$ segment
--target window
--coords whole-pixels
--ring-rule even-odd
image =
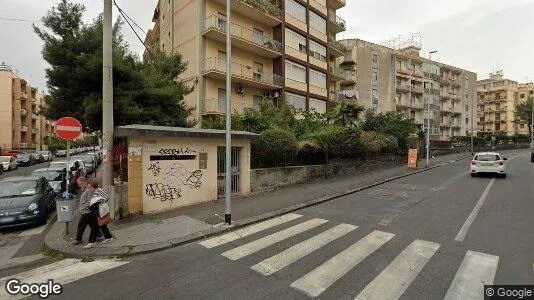
[[[288,60],[286,60],[285,63],[286,72],[286,76],[287,78],[292,80],[297,81],[304,83],[306,83],[306,67]]]
[[[263,64],[255,62],[253,62],[253,79],[257,81],[262,81],[263,73]]]
[[[310,55],[315,58],[324,62],[326,62],[326,47],[312,40],[309,41],[310,51]]]
[[[311,112],[312,108],[313,109],[317,112],[323,114],[326,112],[326,101],[321,100],[313,98],[310,98],[309,107]]]
[[[306,48],[306,37],[290,29],[286,28],[285,35],[285,45],[289,47],[299,51],[303,53],[307,53]]]
[[[525,98],[525,94],[523,93],[521,93],[520,96],[521,99]]]
[[[259,109],[260,107],[260,103],[263,101],[263,97],[258,95],[253,95],[253,108],[255,109]]]
[[[372,56],[372,62],[375,64],[379,63],[378,62],[378,55],[375,53],[373,53]]]
[[[326,20],[322,17],[312,11],[310,11],[310,27],[314,28],[315,29],[324,34],[326,34]]]
[[[165,51],[165,43],[163,43],[162,46],[162,51]]]
[[[373,85],[377,85],[378,83],[378,71],[377,69],[373,69],[372,79],[372,83]]]
[[[314,86],[319,88],[326,89],[326,74],[323,73],[312,69],[311,68],[309,72],[310,78],[310,85]]]
[[[227,102],[226,97],[226,90],[224,89],[218,89],[218,108],[219,112],[226,112],[226,106]]]
[[[292,106],[296,109],[298,110],[301,109],[305,110],[306,108],[306,97],[304,96],[288,92],[286,92],[285,96],[287,104]]]
[[[468,112],[469,110],[469,106],[467,103],[465,106],[465,111]]]
[[[372,102],[373,108],[377,108],[378,106],[379,98],[378,94],[378,90],[377,89],[373,89],[372,92]]]
[[[465,120],[465,124],[468,125],[469,123],[469,118],[466,118]]]
[[[500,113],[496,113],[495,116],[495,120],[498,121],[500,120]]]
[[[480,117],[480,122],[484,122],[485,121],[485,117]]]
[[[520,124],[521,129],[524,129],[525,128],[525,124]]]
[[[495,125],[495,129],[496,131],[500,131],[500,123],[496,123]]]
[[[306,8],[294,0],[286,0],[285,5],[287,15],[288,14],[304,23],[306,23]]]

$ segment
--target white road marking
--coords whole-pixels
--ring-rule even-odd
[[[468,251],[462,262],[449,288],[444,300],[467,299],[484,299],[484,285],[492,285],[493,283],[499,260],[498,256],[491,255],[479,252]]]
[[[32,262],[38,260],[47,258],[44,255],[40,254],[35,254],[37,255],[32,255],[12,258],[0,264],[0,269],[3,269],[15,266]]]
[[[355,299],[359,300],[368,299],[380,299],[384,300],[393,299],[399,299],[426,264],[439,248],[441,244],[420,240],[415,240],[396,257],[385,269],[364,288]]]
[[[266,276],[273,274],[316,250],[356,229],[357,226],[346,224],[340,224],[321,233],[296,245],[253,266],[250,268]]]
[[[455,239],[455,240],[459,242],[463,242],[467,233],[467,232],[474,221],[477,215],[481,209],[491,189],[491,188],[495,181],[494,177],[487,186],[478,201],[474,208],[470,214],[461,228]]]
[[[19,237],[29,236],[41,234],[46,228],[49,224],[51,220],[55,217],[56,213],[57,212],[54,212],[49,215],[47,220],[47,224],[43,225],[27,230],[22,231],[18,236]]]
[[[311,297],[317,297],[336,281],[347,273],[367,257],[395,236],[394,234],[378,231],[374,231],[368,235],[341,252],[334,256],[324,263],[296,281],[291,284],[292,288],[299,290]]]
[[[64,285],[81,279],[95,274],[127,264],[129,262],[110,260],[99,260],[87,263],[84,263],[77,259],[67,259],[62,261],[21,273],[0,279],[0,286],[4,287],[9,279],[14,278],[18,279],[24,283],[40,283],[47,282],[48,279],[53,279],[55,283],[58,283]],[[0,299],[18,299],[25,298],[25,295],[10,296],[3,287],[0,291]]]
[[[15,255],[20,249],[28,239],[28,237],[24,237],[19,239],[19,243],[15,245],[12,245],[0,248],[0,265],[1,265],[9,261],[13,255]]]
[[[217,237],[200,242],[199,244],[207,248],[211,248],[219,246],[236,240],[256,233],[270,228],[302,217],[302,215],[291,213],[272,219],[237,230]]]
[[[328,222],[329,221],[322,219],[312,219],[294,226],[272,234],[238,247],[225,252],[220,255],[227,257],[232,260],[236,260],[244,257],[254,253],[274,244],[291,237],[311,229]]]

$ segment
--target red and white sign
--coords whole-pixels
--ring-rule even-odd
[[[76,139],[81,135],[82,131],[82,126],[80,122],[76,119],[71,117],[64,117],[56,121],[55,128],[56,134],[63,139],[67,140],[72,141]]]

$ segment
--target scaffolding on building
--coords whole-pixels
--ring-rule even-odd
[[[409,47],[415,47],[419,49],[423,48],[422,47],[422,34],[420,33],[412,33],[414,34],[406,35],[398,35],[400,36],[390,38],[381,43],[380,45],[396,50],[400,50]]]

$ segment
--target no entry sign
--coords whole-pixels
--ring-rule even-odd
[[[76,139],[81,135],[82,131],[82,126],[80,122],[76,119],[71,117],[63,117],[56,122],[55,129],[57,135],[63,139],[67,140],[72,141]]]

